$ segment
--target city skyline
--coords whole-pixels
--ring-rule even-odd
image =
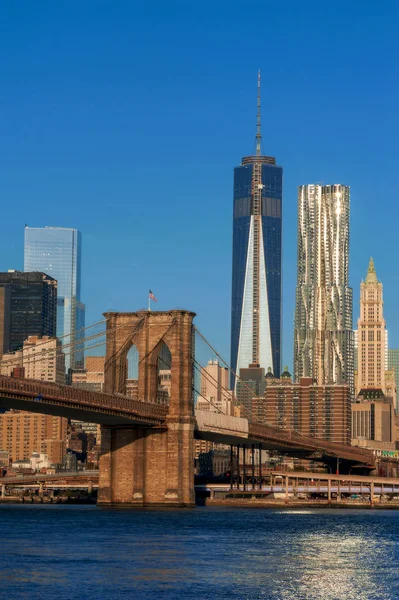
[[[264,75],[265,153],[272,153],[284,167],[283,342],[282,362],[292,368],[292,332],[296,262],[296,187],[314,180],[343,181],[352,187],[352,227],[350,284],[354,289],[354,306],[358,306],[358,283],[363,275],[364,260],[373,254],[385,285],[385,314],[390,326],[390,346],[399,347],[399,330],[393,300],[399,288],[398,276],[391,265],[389,242],[395,235],[394,219],[384,219],[387,210],[395,214],[395,151],[397,123],[394,101],[397,85],[392,48],[396,34],[393,27],[396,8],[376,16],[367,6],[361,14],[353,7],[346,7],[344,20],[338,7],[329,18],[329,26],[339,28],[342,39],[338,48],[325,43],[322,11],[294,7],[292,23],[286,23],[283,8],[269,7],[258,16],[274,23],[268,37],[254,35],[261,24],[249,28],[245,17],[241,28],[224,19],[224,28],[209,32],[210,52],[199,52],[200,29],[195,25],[198,15],[182,14],[191,36],[180,33],[170,48],[165,43],[165,33],[151,35],[144,7],[143,30],[132,36],[129,21],[116,21],[111,26],[126,42],[126,53],[114,45],[103,45],[102,31],[110,24],[105,10],[92,15],[92,29],[50,20],[39,25],[58,39],[53,53],[48,57],[47,42],[37,41],[37,27],[43,14],[31,12],[23,37],[16,27],[17,19],[11,13],[5,17],[9,27],[0,44],[16,50],[4,77],[5,144],[2,194],[7,200],[8,219],[1,256],[1,270],[22,268],[21,232],[25,221],[29,226],[58,225],[76,227],[85,236],[84,299],[88,306],[87,323],[96,321],[104,310],[145,307],[148,288],[154,289],[161,309],[182,305],[197,311],[199,325],[212,332],[223,357],[229,355],[231,272],[231,170],[242,155],[251,152],[250,132],[254,122],[253,81],[259,67]],[[298,24],[304,23],[315,32],[311,42],[301,36]],[[163,160],[148,161],[155,141]],[[113,274],[113,286],[101,286],[103,272]],[[326,130],[343,132],[330,137],[328,144],[321,143]],[[230,40],[239,29],[242,43],[238,49]],[[364,44],[370,25],[375,33],[365,52]],[[144,61],[140,66],[131,60],[141,48]],[[385,232],[384,243],[372,236],[376,228]],[[168,59],[160,62],[157,52],[162,46]],[[89,85],[84,82],[87,71],[94,76]],[[182,57],[179,44],[187,43],[187,51]],[[177,162],[183,162],[177,186]],[[269,61],[271,47],[279,61]],[[386,211],[376,211],[376,203],[386,205]],[[221,15],[219,8],[214,14],[215,24]],[[183,89],[188,102],[181,102]],[[314,89],[305,82],[315,80]],[[204,59],[209,68],[201,70]],[[218,269],[209,268],[217,260]]]
[[[1,142],[0,150],[3,227],[0,250],[0,451],[3,596],[10,600],[24,598],[126,598],[200,599],[287,598],[392,600],[398,596],[399,512],[399,400],[399,320],[396,313],[399,280],[394,244],[397,234],[398,48],[399,1],[323,3],[319,1],[187,2],[88,2],[0,3]]]

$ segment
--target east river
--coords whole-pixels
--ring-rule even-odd
[[[141,600],[209,600],[397,600],[399,596],[399,512],[382,510],[291,510],[208,508],[188,510],[108,510],[91,506],[29,505],[1,505],[0,599],[100,600],[136,599]]]

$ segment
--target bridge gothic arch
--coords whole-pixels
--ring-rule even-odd
[[[110,393],[126,394],[127,356],[132,346],[136,345],[139,357],[138,366],[138,399],[144,402],[156,403],[158,396],[158,385],[159,357],[165,345],[170,353],[171,361],[170,404],[169,414],[176,416],[192,416],[194,409],[192,386],[193,386],[193,342],[192,323],[195,313],[179,310],[160,312],[140,311],[133,313],[109,312],[104,315],[107,322],[105,376],[105,392]]]
[[[182,310],[166,311],[140,311],[133,313],[109,312],[104,315],[107,323],[106,336],[105,393],[126,395],[127,356],[131,348],[135,344],[139,356],[137,393],[139,402],[159,403],[159,377],[162,363],[170,362],[170,379],[169,410],[163,426],[156,428],[134,426],[127,428],[102,428],[102,452],[100,460],[100,481],[99,502],[105,504],[127,503],[148,505],[152,504],[188,506],[194,503],[193,445],[194,441],[193,356],[193,323],[194,313]]]

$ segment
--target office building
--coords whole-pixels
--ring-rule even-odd
[[[294,344],[294,378],[297,382],[303,377],[309,377],[315,380],[318,385],[343,384],[347,383],[354,394],[354,384],[352,308],[352,290],[348,285],[349,265],[349,223],[350,201],[349,186],[339,185],[304,185],[299,187],[298,204],[298,254]]]
[[[57,280],[41,272],[28,272],[10,271],[0,273],[0,353],[13,352],[22,348],[24,341],[30,336],[45,336],[54,337],[56,333]]]
[[[246,368],[239,369],[239,377],[236,384],[236,400],[241,412],[241,416],[251,421],[253,419],[252,410],[252,401],[253,397],[258,397],[263,395],[265,387],[265,369],[256,365],[250,365]],[[268,372],[266,377],[274,377],[271,372],[271,367],[268,367]]]
[[[399,413],[399,349],[388,349],[388,370],[394,374],[394,378],[396,390],[396,405],[395,407],[397,412]]]
[[[366,279],[360,283],[360,315],[358,320],[357,339],[357,370],[355,374],[356,392],[356,399],[352,406],[352,445],[368,448],[374,450],[395,450],[395,430],[394,410],[396,403],[396,388],[394,370],[387,370],[388,362],[388,334],[383,313],[383,286],[377,277],[373,259],[370,258]]]
[[[12,376],[51,382],[59,384],[65,384],[65,357],[62,348],[61,342],[56,338],[34,336],[30,336],[25,341],[21,350],[3,355],[0,360],[0,371],[1,375]]]
[[[84,337],[82,330],[85,323],[85,307],[81,300],[81,235],[79,231],[71,228],[49,227],[39,228],[25,227],[24,271],[40,270],[58,281],[57,315],[57,337],[61,338],[64,344],[73,344]],[[66,368],[78,368],[83,366],[83,347],[69,346],[69,351],[66,355]]]
[[[85,360],[85,368],[74,370],[71,376],[71,386],[98,392],[102,392],[104,387],[104,376],[105,356],[87,356]]]
[[[378,280],[373,260],[370,258],[366,279],[360,283],[360,315],[358,320],[357,341],[358,349],[357,353],[356,396],[364,389],[381,390],[384,395],[392,397],[394,406],[396,405],[396,394],[393,373],[387,372],[387,356],[388,336],[383,311],[383,284]]]
[[[260,113],[260,76],[258,76],[258,113],[255,155],[243,157],[241,165],[234,169],[233,247],[232,283],[231,344],[231,367],[236,374],[253,363],[266,370],[269,366],[276,373],[280,373],[281,359],[281,306],[282,300],[281,285],[282,187],[282,167],[276,165],[275,158],[262,154],[262,143]],[[231,376],[231,387],[235,389],[236,385],[235,377]]]
[[[301,378],[299,383],[293,383],[289,372],[285,370],[280,379],[274,377],[266,378],[266,384],[263,396],[252,398],[252,409],[253,421],[279,428],[291,429],[305,436],[313,437],[341,444],[351,444],[351,392],[348,384],[336,385],[319,385],[310,378]]]
[[[207,365],[202,370],[200,376],[200,395],[197,400],[196,408],[200,410],[208,410],[212,412],[220,412],[227,415],[232,415],[234,411],[232,403],[232,392],[228,389],[229,385],[229,373],[227,368],[221,366],[217,360],[209,360]]]
[[[225,449],[213,449],[208,452],[199,454],[198,461],[198,475],[205,477],[212,477],[224,475],[230,471],[231,465],[231,460],[230,447]]]
[[[394,406],[392,397],[386,396],[381,389],[362,389],[360,393],[351,407],[352,413],[352,445],[367,448],[373,450],[395,450],[395,425]]]

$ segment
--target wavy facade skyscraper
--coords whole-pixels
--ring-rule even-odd
[[[275,158],[263,155],[261,151],[262,142],[260,112],[260,73],[258,79],[258,111],[255,155],[244,157],[240,165],[234,169],[233,249],[232,284],[231,363],[232,369],[238,374],[240,370],[251,365],[256,365],[267,370],[269,366],[277,376],[281,372],[281,247],[282,225],[282,167],[277,166]],[[232,387],[236,383],[232,377]]]
[[[302,377],[312,377],[318,384],[349,383],[353,394],[354,382],[352,313],[352,290],[348,285],[349,271],[349,235],[350,195],[349,186],[339,185],[304,185],[299,187],[298,202],[298,255],[294,345],[294,375],[296,382]]]

